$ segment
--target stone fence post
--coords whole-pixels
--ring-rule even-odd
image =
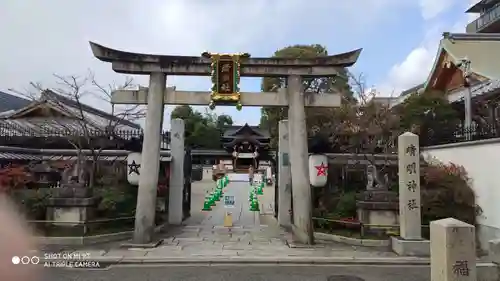
[[[172,161],[170,164],[170,175],[168,220],[169,224],[176,225],[182,224],[183,216],[183,193],[185,177],[184,176],[185,139],[185,124],[183,119],[171,119],[171,151]]]
[[[454,218],[447,218],[431,222],[430,227],[431,277],[432,281],[453,281],[457,280],[464,281],[477,281],[476,260],[475,231],[474,226],[458,220]]]
[[[279,123],[279,130],[278,161],[278,186],[279,190],[278,197],[279,202],[278,207],[278,221],[280,225],[286,227],[290,227],[292,222],[291,219],[291,206],[292,200],[291,183],[291,179],[289,159],[289,127],[288,120],[281,120]]]

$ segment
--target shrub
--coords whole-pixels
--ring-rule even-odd
[[[339,197],[335,198],[336,202],[336,206],[332,209],[324,210],[320,217],[323,217],[337,219],[351,218],[355,218],[357,213],[356,204],[356,191],[349,191],[351,192],[346,192],[339,195]]]
[[[448,164],[441,163],[434,160],[421,169],[421,184],[422,212],[423,224],[428,225],[430,221],[449,217],[453,217],[457,219],[473,225],[476,225],[476,217],[481,213],[481,209],[475,202],[476,197],[471,185],[471,181],[464,167],[452,163]]]
[[[32,180],[32,176],[26,169],[24,166],[16,165],[11,165],[4,168],[0,169],[0,192],[7,193],[7,194],[14,190],[25,188],[28,183]]]
[[[24,165],[11,164],[0,169],[0,193],[6,193],[16,204],[26,216],[28,218],[34,220],[41,220],[45,219],[47,198],[50,196],[49,189],[26,189],[33,181],[33,176]]]
[[[343,194],[342,194],[337,205],[336,209],[336,213],[339,217],[343,218],[350,217],[356,217],[356,192],[347,192]]]
[[[128,216],[132,215],[135,211],[137,196],[137,187],[126,184],[122,185],[103,187],[96,187],[94,190],[94,194],[100,197],[100,202],[98,206],[99,217],[107,217]]]
[[[46,216],[47,203],[47,199],[51,197],[50,189],[45,188],[41,189],[26,189],[12,190],[9,195],[12,200],[20,207],[21,211],[25,214],[28,219],[33,220],[44,220]]]

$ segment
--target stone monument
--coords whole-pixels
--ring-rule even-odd
[[[399,213],[400,237],[392,237],[391,241],[393,250],[399,255],[422,256],[428,256],[430,252],[429,245],[429,241],[422,239],[421,222],[421,205],[420,182],[420,160],[419,137],[413,133],[407,132],[398,137],[398,161],[399,165],[398,169],[399,181]]]

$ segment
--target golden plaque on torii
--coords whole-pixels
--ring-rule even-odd
[[[216,105],[236,105],[237,110],[241,110],[242,106],[240,98],[240,90],[239,86],[240,80],[240,70],[241,60],[250,57],[250,54],[246,53],[228,54],[224,54],[204,52],[201,56],[211,58],[211,79],[212,83],[211,94],[211,100],[209,106],[211,110],[215,109]]]

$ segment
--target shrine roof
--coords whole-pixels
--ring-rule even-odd
[[[252,137],[245,138],[241,137],[243,138],[236,138],[230,141],[223,144],[224,147],[232,147],[237,144],[241,143],[243,141],[256,145],[257,145],[260,147],[270,146],[269,145],[269,143],[265,142],[261,142],[259,139]]]
[[[236,125],[228,127],[225,131],[222,137],[224,138],[228,138],[232,139],[238,137],[238,136],[242,136],[246,133],[248,135],[253,135],[254,137],[261,138],[270,138],[270,134],[268,130],[263,129],[258,126],[251,126],[247,124],[240,126]]]
[[[435,87],[440,79],[446,81],[451,84],[446,85],[446,91],[450,102],[456,101],[464,89],[463,84],[456,81],[452,84],[453,75],[458,75],[463,76],[462,71],[459,67],[460,63],[464,58],[470,60],[470,83],[474,89],[478,88],[476,95],[484,95],[483,91],[478,89],[486,89],[492,88],[486,85],[496,85],[496,81],[500,81],[500,65],[492,62],[492,59],[500,57],[500,34],[494,34],[444,33],[439,46],[434,62],[434,64],[425,82],[402,92],[397,101],[391,106],[396,106],[404,102],[413,93],[419,94],[425,91]],[[488,93],[493,92],[488,90]]]
[[[466,58],[470,61],[470,71],[481,80],[489,80],[500,79],[500,65],[492,62],[492,59],[500,57],[500,34],[480,34],[444,33],[440,43],[433,67],[425,83],[424,89],[427,89],[433,82],[437,78],[436,75],[439,69],[444,67],[443,58],[447,54],[447,61],[457,67],[461,61]]]

